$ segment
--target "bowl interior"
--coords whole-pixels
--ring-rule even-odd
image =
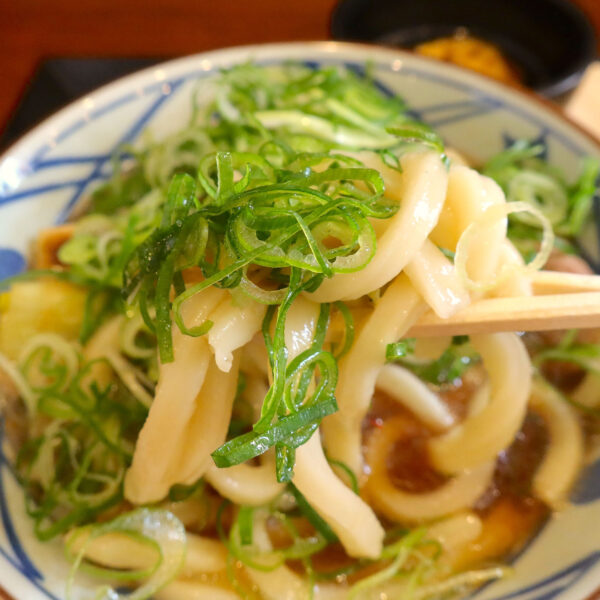
[[[27,135],[0,158],[0,278],[22,271],[30,242],[41,228],[63,220],[76,202],[87,195],[94,186],[111,174],[111,156],[122,143],[142,144],[142,134],[149,129],[157,139],[185,125],[190,114],[192,94],[210,95],[210,79],[222,68],[252,59],[261,64],[275,64],[289,59],[313,65],[344,65],[361,73],[369,61],[375,81],[385,92],[403,95],[415,115],[433,125],[450,144],[478,163],[484,161],[520,137],[546,144],[548,160],[575,179],[584,155],[600,156],[600,146],[545,105],[484,78],[453,67],[391,50],[329,42],[325,43],[269,45],[220,51],[165,63],[116,82],[68,107]],[[589,466],[573,496],[572,503],[557,519],[553,519],[514,562],[515,576],[480,590],[476,595],[483,600],[522,600],[543,599],[581,600],[600,584],[600,532],[594,524],[600,522],[600,460]],[[24,510],[22,494],[5,455],[0,462],[0,582],[17,600],[62,599],[68,569],[59,545],[37,543]],[[91,584],[82,579],[78,589],[82,594]]]

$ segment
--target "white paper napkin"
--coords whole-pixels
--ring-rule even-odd
[[[574,121],[582,127],[586,129],[600,139],[600,61],[596,61],[588,67],[580,83],[569,99],[565,107],[565,113]]]

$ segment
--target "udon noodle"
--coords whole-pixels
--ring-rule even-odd
[[[550,511],[563,506],[585,458],[586,437],[596,424],[598,369],[573,357],[583,343],[576,333],[526,336],[512,332],[440,339],[406,339],[407,332],[428,310],[445,319],[486,296],[531,296],[530,272],[544,264],[554,246],[572,249],[578,230],[569,229],[576,207],[565,204],[559,220],[538,198],[544,190],[565,184],[536,157],[540,150],[521,143],[478,171],[422,124],[410,120],[400,100],[387,97],[369,82],[341,69],[310,70],[297,66],[269,70],[247,65],[221,75],[207,114],[196,113],[189,128],[135,152],[137,164],[96,191],[84,212],[74,222],[40,234],[31,273],[14,281],[2,299],[0,321],[0,378],[8,436],[39,539],[62,537],[74,566],[68,592],[81,565],[132,585],[132,592],[109,592],[111,598],[300,600],[445,597],[507,574],[501,562],[539,527]],[[545,185],[512,195],[507,165],[517,174],[536,170]],[[590,177],[590,166],[577,187],[580,200]]]

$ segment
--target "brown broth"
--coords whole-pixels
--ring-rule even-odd
[[[530,537],[537,531],[549,514],[549,510],[544,503],[533,497],[531,490],[532,479],[544,455],[548,441],[546,429],[542,419],[530,411],[526,417],[522,427],[510,447],[500,453],[492,483],[474,508],[482,520],[483,526],[482,534],[457,559],[461,568],[474,567],[487,561],[503,559],[517,552]],[[428,492],[443,484],[447,479],[434,469],[427,453],[427,442],[434,434],[405,408],[387,395],[377,391],[374,395],[371,408],[363,425],[365,441],[374,429],[381,427],[388,419],[402,415],[402,439],[392,446],[387,461],[387,466],[391,481],[400,489],[414,493]],[[457,385],[443,386],[438,392],[459,420],[466,416],[469,399],[482,380],[482,374],[474,372]]]
[[[478,502],[475,508],[482,513],[490,510],[491,505],[500,498],[509,496],[516,501],[527,501],[532,500],[531,491],[533,477],[544,456],[548,442],[547,432],[543,419],[530,411],[526,416],[521,429],[510,446],[505,450],[501,452],[498,458],[492,484],[488,490]]]
[[[427,445],[431,434],[424,428],[419,429],[415,428],[414,434],[409,433],[407,437],[403,437],[392,446],[387,459],[387,468],[390,479],[396,487],[409,493],[424,493],[435,489],[444,484],[447,480],[445,476],[437,472],[431,465],[428,454]]]
[[[467,546],[455,561],[453,566],[458,570],[465,569],[491,561],[508,558],[515,555],[538,530],[549,515],[549,509],[541,502],[531,497],[519,499],[508,495],[499,497],[489,508],[486,514],[482,516],[483,529],[481,535]]]

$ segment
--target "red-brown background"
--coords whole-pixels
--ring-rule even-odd
[[[337,0],[0,0],[0,131],[2,129],[39,61],[52,56],[112,57],[123,56],[177,56],[226,46],[273,41],[324,39],[328,37],[330,13]],[[600,0],[573,0],[586,11],[600,35]],[[592,600],[600,600],[599,592]]]
[[[0,0],[0,131],[4,125],[40,59],[53,56],[176,56],[226,46],[271,41],[323,39],[328,36],[330,13],[337,0]],[[573,0],[584,8],[600,33],[600,0]]]

